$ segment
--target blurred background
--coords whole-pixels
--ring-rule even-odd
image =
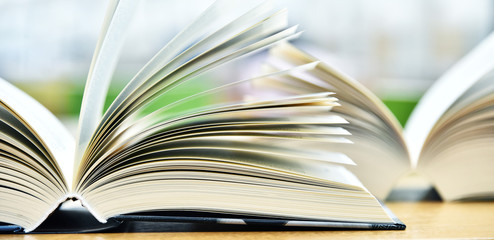
[[[276,6],[288,8],[291,24],[299,24],[304,33],[294,43],[310,53],[337,67],[366,85],[385,101],[403,125],[409,113],[425,90],[444,72],[490,33],[494,27],[494,1],[482,0],[463,1],[459,0],[376,0],[372,1],[356,0],[275,0]],[[84,84],[108,1],[92,0],[79,1],[69,0],[0,0],[0,76],[25,90],[57,115],[75,119],[79,113]],[[144,0],[132,24],[109,95],[109,100],[113,98],[129,79],[172,37],[212,2],[210,1],[188,0]],[[251,68],[235,68],[241,75],[250,74]]]

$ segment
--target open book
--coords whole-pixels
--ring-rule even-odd
[[[494,34],[491,34],[470,53],[443,75],[422,98],[410,118],[403,133],[400,125],[388,108],[369,90],[340,71],[324,63],[319,62],[313,71],[296,73],[289,76],[275,76],[257,80],[257,84],[262,90],[283,88],[286,94],[305,94],[323,91],[333,91],[342,106],[332,111],[351,123],[344,127],[353,135],[348,137],[354,144],[328,144],[327,149],[344,153],[354,160],[357,165],[348,167],[376,197],[385,199],[394,185],[401,176],[413,170],[423,174],[430,180],[444,200],[491,199],[494,195],[494,148],[492,144],[494,140],[494,59],[491,55],[494,51]],[[272,58],[266,66],[266,72],[274,72],[301,64],[313,63],[318,60],[288,44],[282,44],[270,50]]]
[[[34,230],[63,202],[78,199],[98,221],[104,222],[111,218],[127,219],[124,214],[157,211],[166,215],[166,211],[236,214],[279,224],[282,219],[287,226],[307,226],[404,229],[404,225],[394,218],[345,167],[355,164],[349,158],[337,151],[328,151],[326,146],[336,144],[349,145],[346,120],[331,110],[339,103],[328,90],[306,94],[243,94],[256,80],[268,78],[283,78],[305,73],[318,72],[317,63],[309,62],[251,79],[234,80],[227,83],[213,79],[200,78],[202,73],[214,69],[221,69],[227,63],[243,56],[297,36],[296,27],[287,27],[286,11],[272,11],[267,2],[247,11],[240,7],[229,8],[230,1],[217,1],[158,52],[132,79],[104,113],[103,102],[123,40],[125,30],[138,1],[111,1],[88,75],[79,123],[79,134],[76,141],[55,117],[37,102],[4,80],[0,80],[0,204],[2,208],[0,221],[20,226],[27,232]],[[190,92],[188,97],[173,100],[173,92]],[[196,84],[206,85],[207,89],[197,90]],[[242,221],[222,221],[228,223],[238,223]]]

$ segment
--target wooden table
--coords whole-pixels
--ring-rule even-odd
[[[408,227],[403,231],[350,231],[346,230],[340,231],[273,231],[199,232],[173,232],[151,233],[105,233],[83,234],[61,234],[57,235],[49,234],[14,235],[0,235],[0,239],[23,239],[27,240],[48,239],[97,239],[101,240],[110,239],[165,239],[169,240],[178,239],[271,239],[279,240],[288,239],[327,239],[331,238],[342,239],[360,238],[371,239],[385,239],[444,238],[470,238],[474,239],[485,238],[494,238],[494,202],[464,203],[418,202],[398,202],[386,204]]]

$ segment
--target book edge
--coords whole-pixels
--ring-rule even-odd
[[[177,216],[155,215],[148,215],[144,214],[140,215],[134,214],[124,214],[116,215],[110,218],[118,221],[129,222],[133,221],[154,222],[174,222],[197,223],[216,224],[239,225],[274,226],[303,228],[301,227],[318,228],[354,229],[379,230],[402,230],[406,229],[406,225],[400,220],[396,216],[386,205],[381,202],[379,202],[386,213],[394,223],[380,223],[362,222],[340,221],[307,220],[301,219],[266,218],[258,217],[260,218],[224,217],[211,217],[189,216]]]
[[[39,219],[36,223],[31,226],[27,228],[25,228],[22,230],[26,233],[30,232],[34,230],[42,224],[60,205],[68,199],[70,198],[68,193],[54,203],[50,209],[44,214],[42,218]]]

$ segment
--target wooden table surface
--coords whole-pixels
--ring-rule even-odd
[[[391,202],[386,205],[407,225],[407,229],[403,231],[352,231],[346,230],[328,231],[258,231],[182,232],[138,233],[103,233],[81,234],[41,234],[19,235],[0,235],[0,239],[23,239],[27,240],[48,239],[96,239],[100,240],[111,239],[165,239],[169,240],[178,239],[271,239],[279,240],[288,239],[302,239],[306,240],[315,239],[327,239],[331,238],[342,239],[358,238],[373,239],[399,239],[432,238],[458,238],[465,239],[494,238],[494,202],[456,203],[428,202]]]

